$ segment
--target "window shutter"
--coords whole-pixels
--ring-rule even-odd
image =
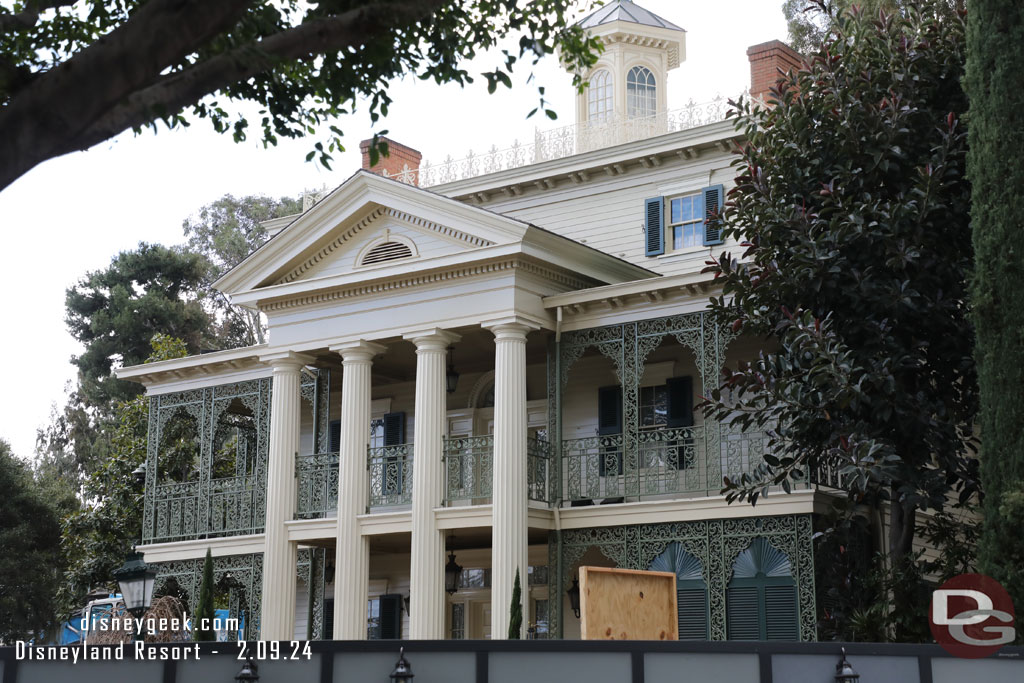
[[[689,376],[684,376],[667,379],[667,426],[671,428],[688,427],[694,425],[693,402],[693,378]]]
[[[773,586],[769,585],[765,589],[766,640],[799,641],[799,632],[797,608],[797,598],[795,586],[787,585]]]
[[[383,418],[384,436],[384,446],[390,446],[400,445],[405,443],[405,412],[394,412],[385,414]]]
[[[664,197],[659,197],[645,199],[645,252],[648,257],[660,255],[665,253],[665,236],[663,215],[664,207]]]
[[[677,591],[678,624],[679,640],[708,640],[708,621],[706,591],[702,588],[685,588]]]
[[[727,588],[726,602],[727,612],[727,640],[761,640],[759,599],[757,586],[745,586]]]
[[[703,246],[717,245],[723,243],[721,213],[724,203],[724,187],[720,185],[713,185],[703,189],[703,200],[705,217]]]
[[[598,388],[598,435],[617,435],[622,433],[622,391],[619,385]],[[623,471],[622,455],[618,448],[608,448],[601,451],[599,455],[599,476],[606,476],[608,469],[612,469],[614,474],[616,469],[620,475]]]
[[[329,452],[334,453],[340,451],[340,434],[341,420],[332,420],[329,424]]]
[[[334,639],[334,598],[325,598],[323,602],[323,632],[320,639],[326,640],[330,640]]]
[[[403,596],[399,594],[380,595],[380,639],[401,639],[402,607],[402,602]]]

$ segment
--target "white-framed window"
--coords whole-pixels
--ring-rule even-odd
[[[701,192],[690,194],[668,199],[669,206],[667,231],[672,250],[679,250],[694,247],[700,247],[703,243],[704,218],[703,197]]]
[[[609,71],[604,68],[595,72],[589,80],[588,95],[588,120],[592,122],[602,122],[610,119],[613,107],[612,77]]]
[[[635,66],[627,74],[627,118],[636,118],[653,117],[656,113],[657,106],[656,85],[654,74],[644,66]]]

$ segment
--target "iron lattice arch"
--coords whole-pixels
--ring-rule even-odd
[[[143,543],[164,542],[232,535],[262,533],[265,524],[267,459],[269,449],[271,378],[267,377],[192,390],[152,396],[149,403],[147,454],[142,537]],[[316,432],[314,442],[321,453],[327,450],[327,428],[329,377],[327,371],[306,370],[301,385],[301,396],[311,407]]]
[[[552,533],[549,542],[549,566],[554,569],[550,583],[550,633],[557,638],[563,637],[564,612],[563,601],[572,577],[577,573],[581,560],[588,550],[597,549],[619,568],[646,570],[672,544],[677,544],[700,563],[708,601],[708,630],[711,640],[728,640],[726,597],[736,559],[758,539],[787,556],[796,589],[798,640],[816,641],[816,613],[812,529],[813,525],[811,515],[780,516],[575,529]]]

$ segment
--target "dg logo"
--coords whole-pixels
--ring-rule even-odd
[[[983,658],[995,653],[1004,645],[1013,642],[1015,638],[1015,615],[1013,603],[1007,591],[995,579],[979,574],[962,574],[951,579],[933,592],[929,615],[930,627],[934,638],[946,651],[955,656],[966,658]]]

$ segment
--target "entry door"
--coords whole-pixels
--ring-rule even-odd
[[[475,639],[491,639],[491,604],[489,599],[484,600],[473,600],[470,604],[470,638]]]

